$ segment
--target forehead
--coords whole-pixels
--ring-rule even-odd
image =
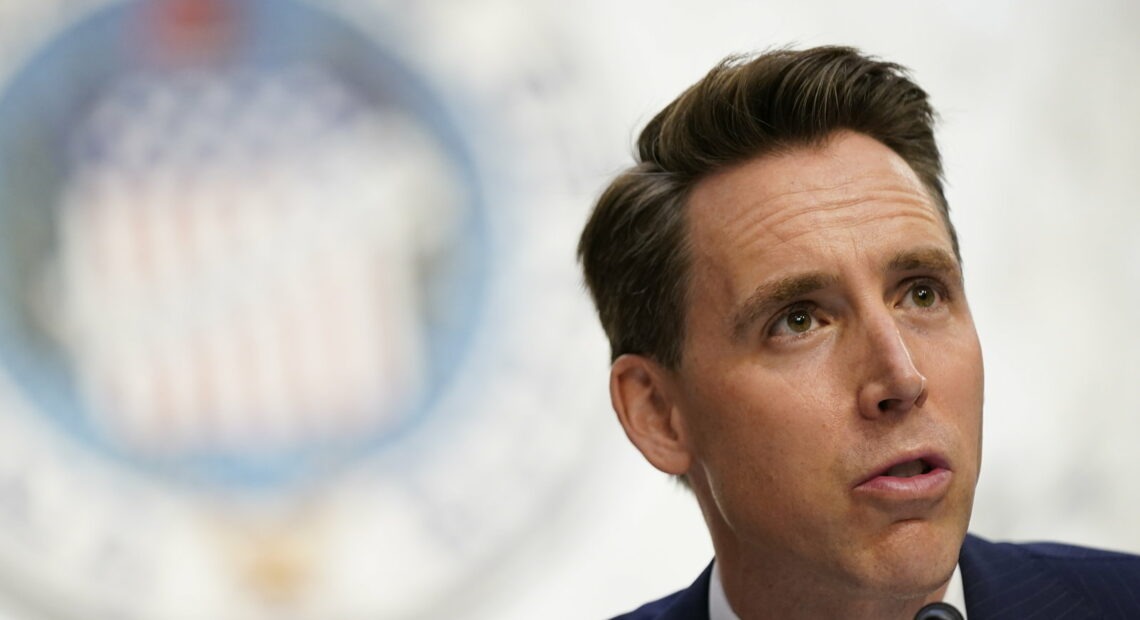
[[[937,224],[937,230],[949,245],[949,236],[940,214],[922,183],[904,160],[884,145],[866,135],[845,131],[834,134],[822,146],[808,146],[762,157],[711,175],[698,183],[691,194],[686,215],[690,241],[699,252],[709,253],[718,249],[726,251],[763,241],[778,244],[790,242],[801,236],[830,232],[843,227],[867,231],[901,217],[915,218]]]
[[[713,174],[697,183],[690,197],[688,214],[690,233],[717,229],[726,225],[736,228],[749,221],[777,234],[797,217],[823,215],[820,210],[836,210],[868,202],[898,200],[928,210],[932,216],[938,216],[937,209],[924,186],[906,162],[889,148],[868,136],[848,131],[835,133],[820,146],[806,146],[761,157]],[[834,215],[857,219],[871,211],[851,208]]]
[[[840,131],[821,144],[765,156],[714,174],[698,183],[691,194],[686,213],[695,289],[715,285],[734,298],[745,294],[762,279],[800,270],[840,271],[847,266],[908,250],[907,244],[941,247],[951,252],[952,242],[942,217],[919,178],[901,157],[874,139],[858,133]]]

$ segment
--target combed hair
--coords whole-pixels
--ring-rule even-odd
[[[579,240],[578,255],[603,328],[610,342],[612,359],[629,352],[650,357],[669,368],[676,368],[682,357],[689,255],[684,209],[691,191],[699,181],[720,170],[762,156],[801,147],[822,145],[835,131],[850,130],[875,138],[906,161],[926,188],[946,223],[956,255],[960,251],[943,190],[941,160],[933,132],[935,114],[924,91],[911,80],[905,67],[870,57],[850,47],[824,46],[801,51],[777,50],[750,56],[729,56],[657,114],[640,133],[634,165],[619,174],[601,194]]]

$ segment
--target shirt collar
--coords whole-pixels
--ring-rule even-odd
[[[709,620],[740,620],[729,604],[725,595],[719,569],[719,564],[714,561],[709,586]],[[955,607],[962,614],[963,620],[967,620],[965,600],[960,566],[956,564],[954,571],[942,601]]]
[[[955,569],[943,598],[943,602],[948,603],[958,610],[964,620],[968,620],[960,565],[956,564]]]
[[[719,567],[719,563],[714,560],[710,579],[709,590],[709,616],[710,620],[739,620],[739,618],[730,607],[724,592]]]

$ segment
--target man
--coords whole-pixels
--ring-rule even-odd
[[[1140,618],[1140,558],[1054,545],[996,545],[966,535],[980,463],[983,390],[982,355],[964,291],[958,244],[948,213],[929,99],[900,66],[867,57],[850,48],[825,47],[727,59],[653,118],[639,138],[638,163],[617,177],[602,195],[581,237],[579,256],[613,354],[610,388],[613,406],[629,439],[652,465],[683,480],[698,500],[712,539],[716,559],[690,588],[632,612],[627,618],[873,618],[954,617],[937,603],[946,601],[974,620],[989,618]]]

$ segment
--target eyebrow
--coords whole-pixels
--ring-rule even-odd
[[[948,274],[960,282],[962,276],[959,262],[955,257],[945,250],[937,247],[930,247],[904,251],[897,254],[887,263],[887,270],[897,272],[904,271],[927,271]]]
[[[737,339],[741,339],[752,324],[766,316],[772,310],[808,294],[835,284],[838,280],[836,276],[819,272],[809,272],[807,273],[794,275],[761,284],[739,307],[735,313],[732,323],[732,334]]]

